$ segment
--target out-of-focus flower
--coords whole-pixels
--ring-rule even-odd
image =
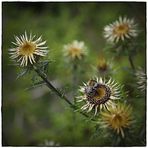
[[[107,128],[107,127],[112,129],[116,131],[118,133],[116,134],[121,134],[123,138],[124,136],[124,130],[125,128],[129,128],[129,127],[133,121],[132,114],[132,107],[129,105],[119,103],[115,106],[110,106],[109,111],[102,111],[101,114],[101,119],[100,124],[101,122],[102,127]]]
[[[80,89],[79,91],[83,94],[77,98],[80,99],[76,102],[79,102],[84,101],[85,103],[86,104],[81,107],[82,110],[87,110],[87,112],[90,112],[94,107],[95,113],[96,116],[98,110],[105,108],[105,109],[109,109],[109,106],[113,106],[115,105],[113,101],[113,100],[118,99],[120,99],[120,86],[111,79],[108,81],[107,82],[101,78],[100,79],[96,78],[97,79],[93,79],[86,83],[86,85],[84,82],[84,86],[80,87]]]
[[[85,42],[74,40],[72,43],[65,45],[64,46],[63,52],[65,56],[73,60],[77,59],[81,60],[86,54],[87,56],[87,48],[84,43]]]
[[[107,61],[103,56],[99,58],[97,65],[97,69],[100,74],[104,74],[108,72],[112,67],[111,63],[108,62],[110,61]]]
[[[44,142],[44,143],[39,144],[39,146],[51,146],[49,147],[54,146],[60,146],[60,144],[52,140],[47,140],[47,138]]]
[[[31,33],[30,32],[30,36],[28,38],[26,31],[25,34],[20,36],[21,37],[15,36],[15,40],[17,41],[13,42],[12,42],[16,47],[9,49],[9,54],[11,55],[10,58],[14,60],[15,58],[16,62],[20,63],[20,66],[24,67],[25,66],[29,66],[27,65],[32,64],[36,63],[39,58],[39,57],[43,57],[47,55],[48,51],[46,46],[44,46],[46,42],[47,41],[42,41],[42,37],[40,35],[40,37],[35,39],[35,34],[33,37]]]
[[[107,40],[107,41],[111,42],[115,42],[116,43],[121,40],[124,41],[125,39],[129,39],[137,36],[138,34],[137,28],[136,28],[137,26],[134,21],[134,19],[129,19],[125,17],[124,18],[120,17],[118,18],[120,19],[116,21],[111,24],[108,25],[104,27],[104,36]]]
[[[146,75],[144,71],[143,72],[142,68],[140,68],[136,71],[136,75],[135,73],[137,80],[138,87],[143,93],[146,89]]]

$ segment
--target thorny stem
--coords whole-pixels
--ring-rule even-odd
[[[63,94],[56,88],[52,85],[43,72],[42,72],[35,66],[33,66],[33,67],[35,71],[46,83],[48,87],[49,88],[53,91],[54,91],[57,96],[60,96],[58,97],[64,100],[69,104],[71,108],[75,110],[78,109],[75,105],[70,102],[64,94]],[[79,111],[79,113],[88,118],[89,116],[83,112],[81,111]],[[93,121],[97,121],[95,119],[91,119]]]

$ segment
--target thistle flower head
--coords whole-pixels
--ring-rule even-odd
[[[100,57],[97,64],[97,68],[98,72],[100,72],[102,74],[107,73],[109,69],[111,69],[112,66],[111,63],[109,63],[103,56],[101,57]]]
[[[120,99],[120,86],[116,83],[110,79],[109,81],[102,80],[102,78],[98,79],[99,78],[93,79],[92,79],[82,86],[79,91],[82,93],[82,96],[77,97],[79,98],[78,102],[80,102],[82,101],[86,103],[80,108],[83,110],[87,110],[87,112],[90,112],[94,107],[95,113],[96,116],[98,110],[103,108],[108,109],[109,106],[114,106],[114,104],[113,100],[118,99]]]
[[[108,41],[112,43],[116,42],[114,43],[116,43],[121,40],[122,41],[126,40],[124,39],[129,39],[137,36],[138,34],[138,32],[136,28],[137,25],[135,24],[134,19],[129,19],[125,17],[124,18],[120,17],[119,16],[119,20],[116,21],[111,24],[108,25],[104,27],[104,36],[107,40]]]
[[[35,34],[33,37],[30,32],[30,36],[27,36],[27,35],[26,31],[25,34],[20,36],[21,37],[15,36],[15,40],[17,41],[13,42],[12,43],[16,46],[13,48],[9,49],[9,54],[11,55],[10,58],[14,60],[17,60],[15,61],[21,64],[19,65],[23,67],[25,66],[29,66],[27,65],[32,64],[36,63],[39,58],[39,57],[43,57],[47,55],[48,51],[46,50],[47,48],[45,45],[46,41],[42,41],[42,37],[40,35],[40,37],[35,39]]]
[[[140,68],[136,71],[136,75],[135,73],[137,80],[138,87],[143,93],[146,89],[146,75],[144,71],[143,72],[142,68]]]
[[[85,42],[74,40],[72,43],[65,45],[64,46],[63,52],[65,56],[73,60],[77,59],[81,60],[86,54],[87,56],[87,49],[84,43]]]
[[[130,105],[128,105],[119,103],[115,106],[110,106],[109,111],[105,111],[101,112],[101,123],[103,127],[108,127],[116,131],[118,133],[116,134],[121,134],[123,138],[124,136],[124,129],[129,127],[131,124],[133,120],[132,117],[132,109]]]

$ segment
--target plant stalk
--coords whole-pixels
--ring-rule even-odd
[[[131,54],[130,56],[129,54],[128,59],[132,69],[135,70],[135,68]]]
[[[49,88],[58,96],[60,96],[58,97],[64,100],[69,104],[71,108],[75,110],[78,109],[75,105],[70,102],[65,95],[61,93],[58,89],[53,86],[47,78],[44,73],[39,70],[36,66],[33,66],[33,67],[35,71],[46,83],[48,87]],[[89,116],[83,112],[82,111],[78,111],[79,113],[88,118]],[[93,121],[97,121],[95,119],[91,119]]]
[[[78,80],[77,82],[77,64],[75,63],[73,63],[73,65],[72,69],[73,67],[72,72],[72,76],[73,90],[73,96],[74,100],[73,101],[75,105],[76,103],[75,92]]]

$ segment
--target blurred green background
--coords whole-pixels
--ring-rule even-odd
[[[146,20],[146,3],[142,2],[122,2],[118,3],[100,2],[62,2],[3,2],[2,6],[2,80],[2,143],[6,146],[110,146],[112,142],[112,139],[107,139],[99,133],[99,135],[94,135],[96,129],[95,129],[94,124],[84,119],[85,118],[77,113],[76,119],[74,123],[73,118],[73,112],[63,100],[61,100],[51,92],[48,89],[45,85],[38,88],[30,89],[26,89],[33,84],[32,80],[32,74],[28,75],[17,80],[16,79],[19,69],[11,64],[8,53],[8,49],[12,47],[11,41],[14,41],[14,35],[21,35],[26,31],[37,35],[38,36],[42,35],[43,40],[47,40],[47,44],[50,50],[49,57],[53,61],[49,64],[48,73],[48,77],[55,86],[64,91],[71,101],[72,100],[71,96],[73,83],[72,80],[72,70],[71,65],[65,62],[62,51],[63,45],[73,41],[74,40],[84,41],[89,50],[89,54],[85,62],[81,64],[79,69],[81,74],[78,75],[79,80],[77,89],[81,85],[83,81],[87,81],[93,74],[91,67],[97,65],[97,61],[99,57],[106,45],[106,41],[103,37],[103,30],[104,26],[116,20],[120,16],[126,16],[130,18],[134,18],[138,24],[139,34],[138,41],[140,45],[138,52],[134,57],[134,63],[136,67],[140,66],[145,68],[146,50],[145,44]],[[114,67],[118,67],[117,73],[113,75],[119,82],[128,84],[126,88],[130,90],[130,85],[133,81],[133,77],[129,76],[129,72],[126,69],[130,67],[127,56],[121,56],[114,59]],[[137,136],[139,136],[139,132],[145,124],[145,98],[135,99],[132,97],[130,101],[134,108],[134,112],[138,120],[137,127]],[[126,146],[138,146],[145,145],[145,130],[140,142],[136,139],[124,144]],[[106,57],[110,60],[113,56],[107,53]],[[37,81],[35,77],[33,81]]]

